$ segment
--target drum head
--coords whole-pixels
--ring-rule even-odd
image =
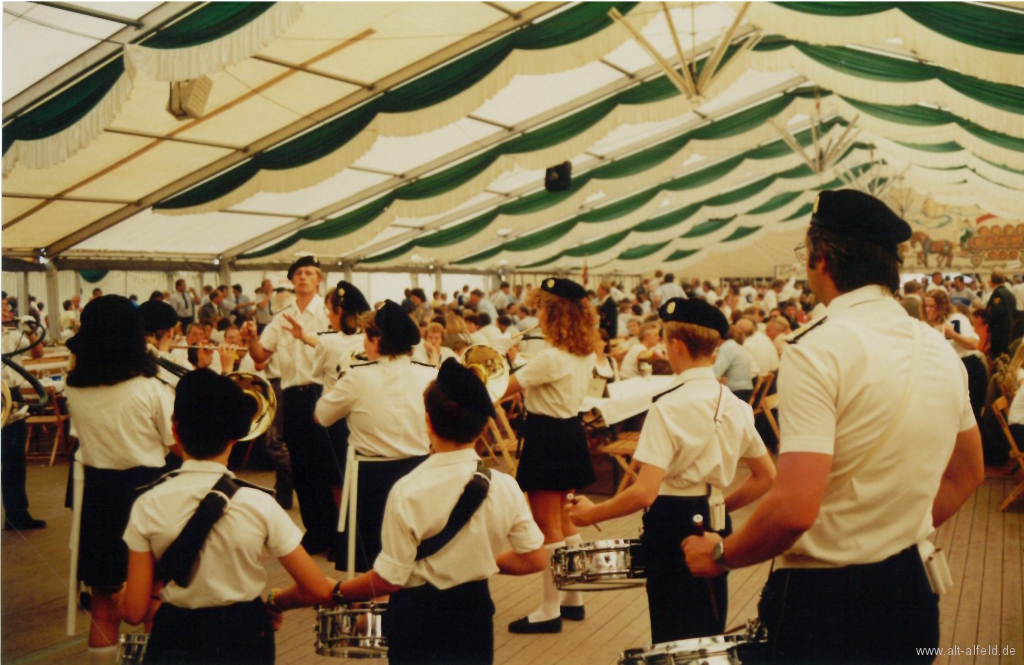
[[[383,616],[387,609],[387,603],[355,603],[332,610],[318,608],[317,613],[315,650],[318,655],[342,658],[362,659],[387,657],[387,640],[383,630]]]
[[[603,540],[574,547],[559,549],[552,558],[552,570],[555,583],[561,589],[577,591],[595,591],[618,590],[643,586],[646,579],[646,567],[639,540]]]

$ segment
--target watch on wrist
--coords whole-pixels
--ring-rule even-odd
[[[724,540],[720,540],[715,546],[713,550],[712,557],[714,561],[723,571],[728,572],[732,570],[731,568],[726,565],[724,557],[725,553]]]
[[[342,583],[340,580],[335,586],[331,594],[332,599],[333,603],[337,606],[343,605],[347,602],[345,597],[341,590]]]

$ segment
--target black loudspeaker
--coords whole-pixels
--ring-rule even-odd
[[[568,190],[571,186],[572,163],[567,161],[563,163],[546,169],[545,182],[545,189],[550,192],[559,192]]]

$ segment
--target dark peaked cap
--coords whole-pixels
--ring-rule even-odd
[[[586,297],[587,293],[583,286],[571,280],[560,278],[549,278],[544,280],[541,285],[542,290],[557,296],[568,299],[578,300]]]
[[[375,324],[381,329],[382,335],[390,341],[401,346],[413,346],[420,342],[421,336],[417,325],[399,304],[387,299],[384,304],[375,314]]]
[[[873,243],[898,256],[898,245],[910,239],[912,232],[910,225],[896,214],[882,201],[868,194],[851,189],[820,191],[814,205],[810,224],[849,237]]]
[[[360,290],[349,282],[343,280],[338,282],[336,289],[341,301],[342,309],[346,312],[351,312],[355,314],[360,314],[370,310],[371,308]]]
[[[292,280],[295,272],[301,267],[310,266],[320,268],[320,262],[315,256],[309,255],[305,255],[296,260],[289,268],[287,274],[287,278],[290,282]]]
[[[729,330],[729,322],[721,311],[700,298],[686,299],[676,297],[669,300],[659,308],[658,314],[662,321],[693,324],[717,331],[724,341]]]
[[[440,367],[437,378],[437,385],[446,396],[459,405],[471,411],[490,417],[496,417],[496,413],[490,397],[484,384],[474,371],[461,365],[455,358],[449,358]]]
[[[141,318],[144,330],[148,333],[154,333],[161,330],[167,330],[173,328],[179,321],[175,309],[170,305],[162,301],[154,301],[145,302],[138,306],[138,311]]]

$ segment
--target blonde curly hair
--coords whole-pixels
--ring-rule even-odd
[[[586,356],[590,355],[599,339],[597,313],[592,303],[586,298],[575,300],[559,297],[538,288],[532,290],[527,298],[527,305],[537,309],[537,317],[544,335],[552,345],[578,356]]]

